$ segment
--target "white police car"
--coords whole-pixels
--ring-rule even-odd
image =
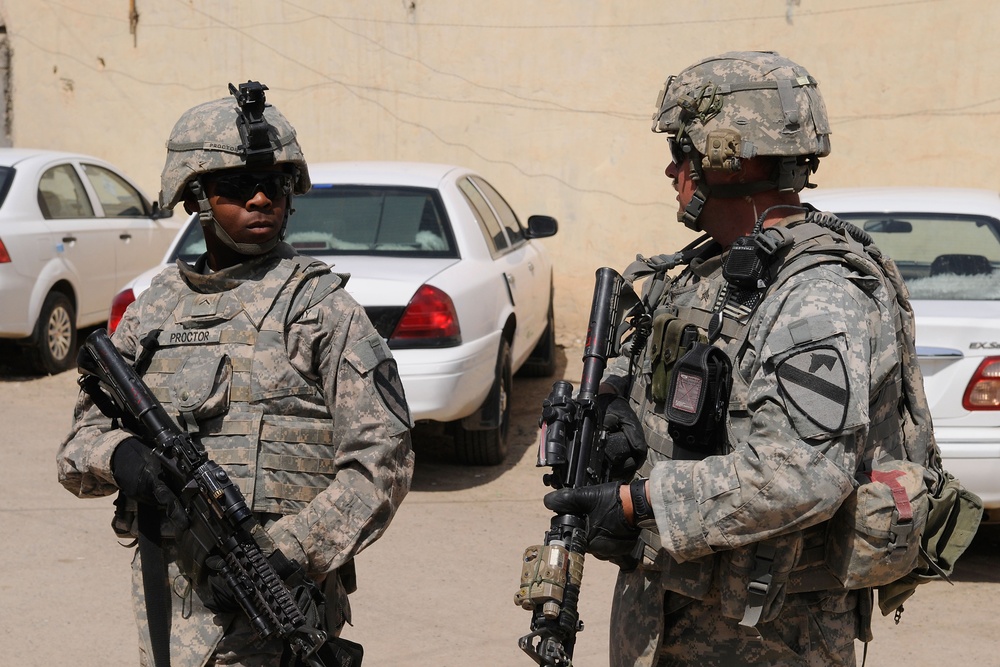
[[[525,227],[501,195],[479,174],[458,166],[423,163],[387,162],[312,163],[309,167],[313,187],[309,193],[294,198],[285,240],[300,252],[329,263],[334,271],[352,274],[345,289],[361,304],[394,353],[413,420],[444,423],[455,441],[457,457],[463,462],[482,465],[499,464],[506,456],[513,372],[546,377],[555,371],[556,354],[551,261],[539,238],[555,235],[558,223],[549,216],[530,216]],[[164,266],[179,257],[191,262],[206,249],[198,220],[192,218],[178,236],[162,263],[139,277],[115,298],[109,325],[112,331],[126,308]]]

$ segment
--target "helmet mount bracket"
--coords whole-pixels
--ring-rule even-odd
[[[255,81],[250,81],[237,87],[229,83],[229,92],[235,97],[239,107],[236,123],[242,142],[240,149],[248,167],[268,166],[274,163],[274,152],[268,132],[270,127],[264,117],[265,93],[267,86]]]

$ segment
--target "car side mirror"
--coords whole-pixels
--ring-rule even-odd
[[[152,211],[151,218],[155,220],[172,217],[175,211],[171,208],[160,208],[158,201],[154,201],[152,204]]]
[[[553,236],[557,233],[558,227],[558,221],[553,217],[545,215],[531,215],[527,221],[527,228],[525,236],[530,239],[539,238],[545,238]]]

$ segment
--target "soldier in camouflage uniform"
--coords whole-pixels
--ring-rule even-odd
[[[926,409],[915,361],[902,364],[903,341],[912,348],[912,319],[898,273],[859,230],[801,205],[798,195],[830,148],[827,114],[815,80],[799,65],[773,52],[731,52],[704,60],[669,78],[658,101],[652,130],[667,133],[673,159],[665,170],[677,193],[679,222],[708,236],[684,256],[688,265],[680,274],[644,288],[650,310],[691,324],[731,361],[731,389],[723,414],[725,442],[717,448],[671,436],[668,409],[696,411],[698,406],[655,385],[665,352],[652,359],[658,333],[656,326],[631,382],[626,361],[610,365],[601,392],[615,393],[616,413],[634,412],[648,446],[648,458],[632,483],[559,490],[546,495],[546,505],[555,512],[588,514],[591,553],[620,563],[628,555],[637,567],[623,567],[618,579],[610,623],[612,666],[855,665],[855,639],[870,640],[871,590],[849,590],[825,566],[829,554],[845,546],[831,543],[826,528],[858,483],[860,471],[882,457],[905,458],[900,445],[907,423],[899,408],[901,387],[916,378],[915,401]],[[735,256],[747,252],[761,267]]]
[[[342,287],[347,277],[333,274],[325,264],[298,254],[282,240],[293,197],[310,189],[307,166],[291,125],[277,109],[264,103],[264,87],[250,81],[232,96],[197,106],[183,113],[169,136],[159,203],[168,209],[183,201],[186,211],[199,213],[208,250],[192,266],[182,261],[164,270],[127,310],[112,340],[181,427],[193,433],[238,486],[273,542],[290,559],[296,560],[326,593],[325,628],[335,636],[351,618],[347,595],[354,587],[353,557],[381,536],[409,489],[413,471],[408,410],[393,358],[363,310]],[[192,581],[177,546],[183,539],[182,522],[162,521],[170,591],[170,663],[176,667],[222,664],[278,666],[284,649],[277,639],[257,646],[247,620],[230,599],[228,587],[214,575]],[[158,463],[132,434],[104,416],[81,391],[72,431],[58,452],[59,482],[79,497],[105,496],[119,490],[129,499],[115,516],[119,535],[135,535],[135,500],[160,506],[164,517],[175,515],[177,506],[158,476]],[[133,576],[142,665],[154,663],[142,583],[140,551],[136,551]],[[256,114],[242,105],[256,87],[260,102]]]

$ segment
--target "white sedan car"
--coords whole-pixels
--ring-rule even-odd
[[[100,324],[107,318],[107,304],[121,287],[161,258],[180,228],[180,222],[165,220],[173,211],[161,211],[114,166],[91,156],[46,150],[4,148],[0,150],[0,319],[0,337],[24,344],[27,357],[38,372],[57,373],[73,367],[77,328]]]
[[[506,454],[513,372],[544,377],[555,372],[552,266],[545,248],[534,239],[552,236],[558,228],[554,217],[530,216],[525,227],[502,196],[481,176],[465,168],[442,164],[390,162],[344,162],[310,164],[311,192],[294,198],[285,240],[298,251],[325,261],[337,272],[351,274],[345,289],[361,304],[394,353],[414,421],[444,423],[455,441],[457,455],[462,462],[488,466],[502,462]],[[199,223],[190,221],[163,260],[170,264],[178,257],[191,262],[206,249]],[[125,308],[165,264],[161,264],[133,281],[114,301],[109,329],[113,329]]]
[[[983,499],[988,520],[1000,521],[1000,194],[985,190],[918,188],[819,189],[802,197],[821,210],[829,211],[865,230],[880,249],[895,260],[907,285],[916,317],[916,343],[937,438],[946,468]]]

